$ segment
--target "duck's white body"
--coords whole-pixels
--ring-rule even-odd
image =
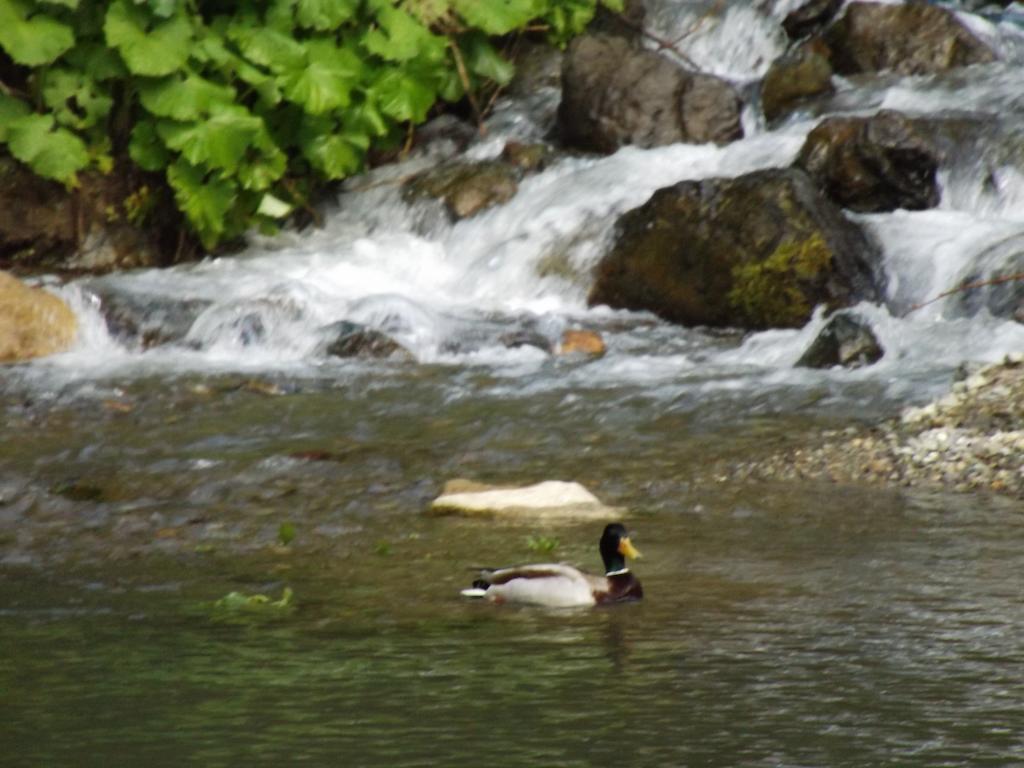
[[[483,580],[489,583],[488,589],[463,589],[463,595],[485,597],[494,602],[522,603],[550,607],[565,607],[592,606],[596,604],[595,589],[601,589],[606,579],[597,579],[567,564],[547,563],[486,571],[481,574]]]

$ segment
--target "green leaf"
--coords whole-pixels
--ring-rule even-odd
[[[234,89],[229,86],[219,85],[191,72],[183,77],[179,75],[172,75],[163,79],[146,83],[139,87],[140,102],[153,115],[170,118],[179,121],[190,121],[208,113],[217,105],[229,105],[233,103],[236,95]]]
[[[128,149],[130,157],[141,169],[148,171],[159,171],[166,168],[171,156],[157,134],[156,127],[152,122],[145,120],[137,123],[132,131]]]
[[[270,210],[281,210],[281,208],[290,209],[288,204],[276,198],[269,194],[265,194],[257,212],[263,215],[268,215],[274,217],[274,214],[265,212],[264,207]],[[280,544],[287,546],[294,540],[296,533],[296,528],[294,523],[290,521],[286,521],[279,524],[278,535],[278,540]],[[278,215],[286,215],[287,211]]]
[[[243,107],[233,106],[228,108],[219,108],[209,117],[197,122],[179,123],[164,121],[158,124],[158,133],[169,149],[181,152],[182,156],[193,165],[225,170],[229,173],[235,173],[245,152],[255,141],[258,135],[265,130],[262,120]]]
[[[79,130],[83,130],[96,125],[106,117],[113,104],[112,98],[91,78],[80,71],[62,68],[55,68],[43,71],[40,81],[44,104],[53,112],[55,119],[61,124]]]
[[[167,169],[167,179],[173,190],[179,209],[183,212],[198,234],[205,247],[212,248],[217,242],[225,230],[227,216],[237,200],[237,189],[230,181],[216,177],[209,177],[201,170],[180,159]]]
[[[298,23],[303,27],[323,31],[335,30],[343,24],[353,18],[360,5],[359,0],[296,0],[296,12]]]
[[[36,1],[45,4],[60,6],[73,10],[78,8],[80,0],[38,0]]]
[[[484,35],[472,35],[461,41],[463,53],[466,65],[470,72],[476,75],[493,81],[501,85],[508,85],[515,73],[515,66],[503,58]]]
[[[310,40],[306,46],[310,63],[304,68],[281,78],[281,84],[286,97],[292,102],[300,105],[310,114],[321,114],[348,106],[350,99],[350,90],[361,74],[361,64],[358,57],[348,49],[336,47],[331,40]]]
[[[525,25],[540,14],[543,8],[539,0],[458,0],[452,0],[452,6],[469,26],[477,28],[490,35],[503,35]]]
[[[294,72],[303,68],[306,63],[306,51],[303,45],[292,37],[270,28],[252,27],[239,23],[232,26],[229,31],[229,37],[238,47],[243,56],[251,62],[269,69],[276,73]]]
[[[9,126],[15,119],[27,115],[31,112],[29,105],[20,100],[0,92],[0,143],[6,142],[7,140]]]
[[[118,78],[124,78],[127,74],[124,64],[116,51],[97,41],[80,40],[72,50],[67,53],[63,60],[71,67],[89,75],[94,81],[103,81]]]
[[[0,46],[16,63],[32,67],[50,64],[74,45],[75,40],[72,28],[46,15],[38,14],[29,18],[31,6],[22,0],[0,0]]]
[[[152,76],[168,75],[183,67],[188,58],[192,40],[192,28],[186,16],[180,13],[165,21],[157,21],[143,9],[129,4],[126,0],[113,0],[105,17],[104,30],[107,43],[118,50],[130,72],[135,75]]]
[[[89,153],[81,139],[66,129],[56,127],[53,115],[28,114],[10,121],[7,125],[8,149],[13,156],[31,167],[36,174],[68,184],[74,184],[77,173],[89,164]]]
[[[282,177],[287,169],[288,158],[272,141],[268,136],[257,138],[255,152],[248,153],[251,157],[247,156],[238,168],[237,177],[244,189],[258,191],[266,190],[276,181]]]
[[[435,90],[409,73],[394,69],[389,69],[372,85],[370,92],[383,113],[399,121],[423,122],[437,95]]]
[[[361,169],[363,154],[358,148],[339,135],[331,133],[324,133],[310,138],[302,144],[302,153],[314,168],[320,172],[325,178],[332,180],[342,179]]]
[[[433,34],[411,15],[385,1],[377,3],[377,27],[367,32],[363,39],[363,44],[367,50],[388,61],[403,62],[422,57],[426,60],[439,61],[444,60],[447,44],[444,38]]]

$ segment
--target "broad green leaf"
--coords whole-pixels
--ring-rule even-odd
[[[162,18],[169,18],[174,15],[178,5],[179,0],[145,0],[147,4],[155,16]]]
[[[74,10],[78,8],[80,0],[36,0],[40,3],[59,6]]]
[[[157,134],[154,124],[146,119],[137,123],[132,131],[128,148],[130,157],[142,169],[148,171],[159,171],[166,168],[171,157],[165,146]]]
[[[183,212],[198,234],[205,247],[212,248],[224,233],[226,226],[226,218],[237,200],[237,189],[230,181],[214,176],[209,177],[201,170],[180,159],[167,169],[167,179],[173,190],[179,209]]]
[[[60,124],[79,130],[83,130],[96,125],[106,118],[113,104],[113,99],[89,76],[79,71],[63,68],[55,68],[43,71],[41,79],[43,100]]]
[[[331,40],[311,40],[306,45],[310,63],[303,69],[289,74],[281,78],[281,85],[286,96],[292,102],[300,105],[310,114],[322,114],[348,105],[350,101],[350,90],[359,77],[361,70],[359,58],[348,49],[336,47]]]
[[[32,67],[50,64],[74,45],[75,40],[72,28],[44,14],[38,14],[30,18],[31,5],[21,0],[0,0],[0,46],[16,63]]]
[[[229,29],[229,37],[238,47],[243,56],[251,62],[269,69],[277,73],[296,72],[306,65],[306,50],[300,42],[274,29],[244,26],[238,23]]]
[[[105,20],[104,30],[107,43],[118,50],[130,72],[135,75],[158,76],[167,75],[180,69],[188,59],[192,40],[192,27],[187,17],[180,13],[165,21],[157,21],[143,9],[129,4],[127,0],[114,0],[109,7]]]
[[[123,78],[127,75],[127,71],[118,53],[101,42],[85,40],[80,40],[73,49],[66,54],[63,60],[70,66],[89,75],[93,80],[102,81],[118,78]]]
[[[367,32],[363,39],[363,44],[367,50],[389,61],[402,62],[417,58],[428,60],[439,61],[444,58],[446,49],[446,40],[434,34],[408,13],[385,2],[381,4],[377,12],[377,27]]]
[[[36,174],[68,184],[74,184],[77,172],[89,165],[89,154],[83,141],[68,130],[56,127],[53,115],[31,114],[16,118],[7,124],[8,149],[13,156],[31,167]]]
[[[235,100],[235,90],[229,86],[219,85],[190,72],[186,76],[172,75],[157,81],[153,81],[143,84],[139,90],[140,102],[151,114],[179,121],[190,121],[208,113],[217,105],[231,105]]]
[[[625,0],[600,0],[601,4],[610,10],[616,12],[623,12],[625,5]]]
[[[339,135],[333,134],[322,134],[303,144],[302,153],[314,168],[320,172],[325,178],[332,180],[342,179],[361,169],[363,155],[361,151]]]
[[[257,137],[254,148],[249,152],[240,165],[236,175],[243,188],[247,190],[260,191],[266,190],[276,181],[282,177],[287,169],[288,157],[274,144],[267,133]]]
[[[321,31],[335,30],[343,24],[353,18],[360,5],[359,0],[296,0],[296,16],[300,26]]]
[[[264,193],[256,212],[257,214],[278,219],[286,217],[291,213],[293,206],[269,193]],[[278,538],[281,543],[286,546],[291,543],[295,536],[294,524],[283,522],[279,528]]]
[[[473,74],[493,81],[501,85],[507,85],[511,80],[515,72],[515,66],[503,58],[484,35],[472,35],[461,41],[462,51],[467,68]]]
[[[208,117],[197,122],[181,123],[163,121],[158,124],[158,134],[169,148],[180,152],[185,159],[193,165],[225,170],[229,173],[235,173],[245,152],[265,129],[262,120],[243,107],[220,108]]]
[[[538,0],[452,0],[452,7],[466,21],[469,26],[477,28],[490,35],[503,35],[525,25],[543,12],[543,4]]]
[[[31,110],[28,104],[18,99],[7,95],[0,91],[0,143],[7,142],[8,129],[11,122],[18,118],[29,114]]]
[[[400,121],[422,122],[436,99],[437,94],[431,87],[409,73],[394,69],[389,69],[375,82],[370,90],[382,113]]]

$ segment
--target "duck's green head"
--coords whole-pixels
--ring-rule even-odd
[[[624,570],[626,567],[625,558],[636,559],[642,556],[631,543],[626,528],[620,523],[613,523],[606,526],[599,543],[600,552],[604,563],[606,574]]]

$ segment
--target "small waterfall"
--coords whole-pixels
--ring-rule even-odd
[[[654,322],[651,317],[585,306],[593,269],[607,248],[619,215],[641,204],[657,189],[684,180],[732,176],[792,163],[809,131],[827,114],[871,114],[883,107],[937,120],[962,119],[941,170],[942,199],[937,209],[853,216],[882,247],[889,282],[886,307],[862,307],[891,353],[880,364],[851,375],[882,380],[917,377],[919,371],[946,371],[962,360],[990,360],[1024,346],[1024,325],[990,315],[1000,296],[969,300],[956,295],[915,308],[966,281],[983,279],[1020,264],[1024,240],[1024,153],[1020,153],[1020,121],[1024,113],[1024,32],[1017,21],[961,13],[975,32],[998,48],[1003,61],[938,77],[881,77],[861,82],[836,78],[837,93],[812,113],[798,113],[771,129],[749,117],[747,138],[725,146],[679,144],[647,150],[627,147],[609,156],[564,156],[522,182],[511,201],[452,224],[438,205],[405,202],[400,181],[455,155],[454,146],[440,142],[409,160],[349,181],[320,229],[254,238],[247,252],[186,266],[84,279],[61,289],[80,315],[83,329],[77,350],[38,365],[75,378],[160,370],[319,370],[325,330],[342,320],[389,334],[419,361],[460,366],[514,361],[514,371],[541,372],[545,355],[508,346],[502,339],[531,328],[553,342],[566,326],[584,325],[601,329],[609,341],[609,354],[587,374],[610,382],[645,378],[666,382],[704,365],[736,370],[752,366],[795,385],[818,374],[790,368],[823,321],[819,315],[802,330],[753,334],[738,346]],[[648,20],[652,36],[672,41],[700,67],[749,87],[788,46],[778,21],[797,3],[678,3],[650,2]],[[548,86],[499,101],[487,136],[474,141],[462,154],[469,161],[496,157],[509,140],[536,140],[552,130],[558,89]],[[109,327],[109,308],[124,305],[130,328]]]

